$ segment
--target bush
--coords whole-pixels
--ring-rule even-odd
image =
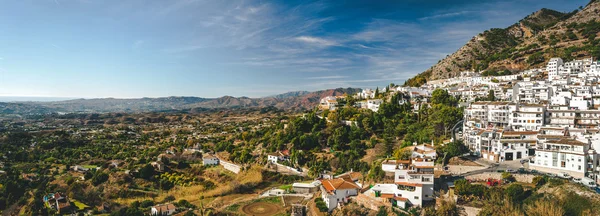
[[[141,208],[147,208],[153,206],[154,206],[154,202],[151,200],[145,200],[141,202],[140,205]]]
[[[455,192],[459,195],[472,195],[476,196],[481,197],[485,194],[486,188],[485,186],[478,184],[473,184],[469,183],[466,179],[459,179],[461,180],[457,180],[454,182],[455,186]]]
[[[551,186],[559,186],[564,184],[565,182],[565,180],[561,179],[554,178],[550,178],[548,181],[548,182],[550,185]]]
[[[322,198],[316,198],[315,200],[316,206],[319,210],[319,211],[323,212],[327,212],[328,210],[328,208],[326,204],[323,200]]]
[[[178,202],[175,204],[179,207],[188,208],[194,208],[197,206],[195,206],[188,201],[184,199],[183,199]]]
[[[508,197],[510,198],[513,203],[518,203],[525,199],[526,194],[523,188],[520,184],[511,184],[510,186],[506,188],[505,192]]]
[[[548,177],[546,176],[537,176],[533,178],[532,183],[536,185],[536,187],[540,187],[544,185],[548,182]]]
[[[513,182],[516,181],[516,180],[512,174],[507,172],[503,172],[502,175],[502,179],[509,182]]]
[[[566,215],[587,215],[582,213],[585,212],[583,211],[589,210],[593,207],[592,204],[589,199],[588,199],[573,192],[569,192],[563,200],[563,204],[562,206],[565,211]]]

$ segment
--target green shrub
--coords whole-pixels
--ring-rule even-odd
[[[526,198],[525,195],[526,195],[524,190],[522,186],[519,184],[512,184],[506,188],[505,192],[506,194],[510,199],[514,203],[518,203],[522,201],[522,200]]]
[[[544,185],[548,182],[548,177],[546,176],[535,176],[532,181],[532,183],[536,185],[536,187],[540,187]]]
[[[502,179],[508,181],[508,182],[512,182],[516,181],[516,180],[512,174],[507,172],[503,172],[502,175]]]
[[[315,200],[316,206],[319,210],[319,211],[323,212],[327,212],[328,210],[328,208],[326,204],[323,200],[322,198],[316,198]]]

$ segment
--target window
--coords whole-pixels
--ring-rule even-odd
[[[418,200],[420,198],[418,196],[414,196],[414,199]]]
[[[581,170],[581,165],[579,165],[578,168],[578,170]]]

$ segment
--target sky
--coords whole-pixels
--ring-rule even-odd
[[[503,28],[544,7],[560,11],[571,11],[585,5],[589,0],[562,0],[476,1],[378,0],[360,1],[342,0],[330,1],[172,0],[0,0],[0,96],[70,97],[97,98],[111,97],[123,98],[179,96],[217,97],[225,95],[259,97],[300,90],[310,91],[342,87],[372,88],[385,86],[391,83],[402,84],[407,79],[425,70],[463,45],[475,35],[489,28]]]

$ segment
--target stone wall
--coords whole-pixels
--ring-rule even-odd
[[[501,179],[502,177],[502,173],[492,172],[485,172],[487,173],[478,174],[466,177],[465,178],[469,180],[487,180],[488,178],[497,179]],[[528,174],[513,174],[513,175],[518,182],[532,183],[534,175]]]
[[[222,167],[228,170],[237,174],[241,171],[241,166],[228,162],[221,160],[220,161],[219,165],[224,166]]]
[[[372,210],[377,211],[378,211],[380,206],[390,206],[390,203],[385,203],[382,201],[380,201],[380,200],[361,193],[356,196],[356,199],[355,199],[358,205],[361,205]]]

